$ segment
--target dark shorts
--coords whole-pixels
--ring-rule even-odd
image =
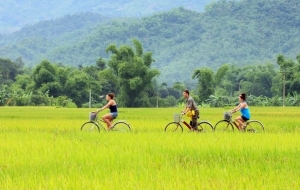
[[[244,116],[241,116],[241,117],[244,121],[248,121],[249,119]]]
[[[114,112],[110,113],[113,119],[117,118],[118,114],[118,112]]]
[[[197,126],[198,128],[197,123],[198,125],[197,121],[199,117],[199,110],[195,110],[195,115],[192,116],[192,121],[190,122],[190,126],[191,125],[193,129],[197,130]]]

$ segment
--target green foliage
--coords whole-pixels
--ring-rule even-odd
[[[49,97],[49,93],[48,91],[44,93],[45,92],[37,91],[33,94],[32,94],[30,102],[32,103],[29,105],[38,106],[51,106],[51,97]]]
[[[66,96],[64,95],[65,96],[60,96],[55,99],[55,105],[58,106],[69,108],[77,108],[77,105],[70,99]]]
[[[73,68],[51,63],[48,61],[44,61],[33,69],[27,68],[19,68],[20,74],[10,80],[14,81],[11,85],[1,85],[0,94],[0,105],[19,106],[29,106],[27,105],[46,106],[76,107],[88,107],[89,93],[92,92],[92,105],[99,107],[106,102],[99,97],[109,92],[115,92],[117,95],[117,100],[120,106],[131,107],[171,107],[182,103],[184,100],[182,96],[182,91],[187,88],[184,82],[176,82],[170,87],[165,83],[158,84],[156,77],[158,73],[157,69],[152,69],[150,64],[143,59],[144,55],[135,52],[142,52],[141,49],[137,51],[128,46],[123,45],[119,48],[112,45],[107,48],[115,52],[109,61],[107,66],[105,61],[101,58],[93,65],[85,67]],[[230,64],[223,65],[215,73],[208,68],[195,69],[193,77],[198,79],[198,87],[194,89],[190,88],[192,95],[197,103],[202,105],[214,107],[233,106],[237,102],[236,98],[239,93],[244,92],[248,95],[247,102],[253,106],[279,106],[283,105],[290,106],[299,106],[299,91],[300,87],[299,62],[290,59],[286,59],[283,55],[278,55],[279,66],[288,65],[284,72],[276,69],[274,65],[267,63],[263,65],[255,65],[240,67]],[[286,82],[286,90],[285,99],[282,95],[283,82]],[[153,60],[150,55],[147,60]],[[149,55],[152,53],[145,53]]]
[[[280,67],[280,72],[282,75],[286,83],[286,94],[290,94],[294,92],[299,92],[300,86],[300,73],[299,75],[300,69],[300,63],[299,59],[300,55],[299,54],[296,58],[298,62],[295,62],[295,61],[291,59],[287,59],[282,55],[278,55],[277,58],[277,63]]]
[[[0,85],[5,84],[10,84],[14,82],[17,75],[22,73],[21,68],[22,70],[23,64],[22,60],[23,59],[19,58],[14,62],[9,59],[0,58]]]
[[[13,98],[11,102],[10,101],[10,105],[19,106],[24,106],[31,105],[31,103],[32,93],[25,93],[21,91],[20,92],[16,92],[13,94]]]
[[[229,69],[229,68],[228,64],[223,64],[225,65],[220,66],[217,71],[214,77],[215,78],[215,82],[218,86],[219,83],[220,85],[226,73]]]
[[[15,78],[16,81],[11,85],[13,86],[11,86],[13,90],[16,90],[21,89],[26,91],[30,89],[34,84],[32,83],[34,83],[30,75],[28,74],[20,74],[22,75],[17,75]]]
[[[233,105],[232,98],[231,98],[227,96],[220,96],[210,95],[208,99],[205,102],[209,104],[211,108],[212,107],[225,107],[223,106]]]
[[[266,63],[268,64],[253,66],[255,65],[248,65],[241,68],[236,66],[227,64],[220,67],[214,75],[210,69],[204,68],[195,70],[192,77],[199,78],[197,92],[201,102],[206,102],[212,107],[220,107],[228,105],[234,105],[236,101],[235,97],[242,92],[246,93],[248,96],[247,101],[250,105],[263,106],[276,106],[287,105],[292,106],[298,104],[298,94],[300,89],[299,74],[299,64],[295,63],[292,59],[287,59],[282,55],[278,55],[277,61],[281,69],[279,73],[273,64]],[[283,99],[282,88],[284,82],[285,82],[287,99]],[[283,79],[281,75],[284,75],[285,80],[281,80]],[[213,91],[209,91],[212,87]],[[213,84],[213,87],[208,86]]]
[[[207,68],[203,68],[194,71],[192,78],[197,78],[198,80],[198,93],[200,104],[209,98],[209,96],[213,94],[214,92],[215,84],[213,76],[213,72],[211,69]]]
[[[77,108],[77,106],[74,102],[70,101],[66,104],[66,106],[64,107],[69,108]]]
[[[112,78],[116,78],[117,82],[118,92],[119,96],[118,100],[119,100],[118,104],[126,107],[149,106],[150,104],[146,91],[146,90],[150,88],[152,79],[160,73],[155,69],[151,69],[151,63],[154,61],[151,57],[151,53],[147,53],[144,60],[143,49],[142,45],[137,39],[133,39],[135,50],[128,46],[123,45],[118,48],[113,44],[109,45],[106,50],[107,53],[111,53],[111,57],[108,63],[109,68],[107,73],[111,73],[113,74]]]
[[[11,96],[11,91],[8,86],[9,85],[1,85],[0,88],[0,106],[3,106],[9,104],[9,103]]]
[[[56,71],[54,67],[50,62],[45,60],[46,61],[42,61],[39,65],[37,65],[33,73],[33,79],[35,83],[35,88],[37,89],[41,87],[42,87],[43,84],[51,83],[57,81],[56,75]]]
[[[72,98],[72,101],[78,106],[76,107],[81,107],[83,103],[88,101],[89,97],[89,92],[90,90],[89,85],[89,81],[90,79],[88,75],[82,71],[75,70],[71,75],[66,82],[64,89],[66,93],[67,96]]]

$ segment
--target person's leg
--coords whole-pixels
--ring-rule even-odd
[[[107,124],[107,128],[110,129],[112,125],[112,123],[111,123],[113,119],[112,115],[109,113],[102,116],[103,121]]]
[[[109,114],[111,115],[110,121],[111,125],[109,128],[109,130],[112,129],[113,125],[113,120],[117,118],[118,114],[117,112],[113,112]]]
[[[242,130],[244,125],[244,121],[242,117],[240,116],[238,116],[235,120],[238,124],[239,131],[240,130]]]
[[[197,127],[198,122],[197,122],[199,115],[199,113],[196,109],[195,113],[196,114],[192,116],[192,125],[191,125],[193,130],[196,131],[198,131],[198,125]]]
[[[108,128],[109,131],[113,126],[113,122],[114,118],[110,118],[112,119],[109,119],[110,125]]]

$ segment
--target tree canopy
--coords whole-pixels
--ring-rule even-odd
[[[159,74],[158,70],[151,68],[152,62],[155,62],[152,58],[152,53],[148,52],[144,54],[142,44],[137,40],[133,38],[133,42],[135,49],[134,50],[129,46],[124,45],[118,48],[114,44],[109,45],[106,49],[107,53],[112,53],[111,58],[108,63],[109,68],[107,72],[112,72],[117,82],[117,86],[119,90],[119,102],[121,106],[129,107],[150,106],[150,102],[148,98],[147,90],[151,89],[152,79]]]
[[[0,59],[0,105],[26,106],[27,105],[41,105],[71,107],[87,107],[91,103],[93,107],[102,106],[106,102],[101,97],[109,92],[114,92],[119,106],[124,107],[163,107],[182,106],[183,99],[182,91],[188,88],[199,105],[217,107],[235,104],[237,95],[242,92],[246,93],[248,96],[247,102],[251,105],[266,106],[278,106],[283,105],[296,106],[300,106],[300,62],[299,55],[294,59],[288,58],[280,53],[277,57],[277,65],[270,63],[266,63],[258,65],[247,65],[242,67],[238,67],[232,64],[223,64],[216,72],[209,68],[199,68],[194,70],[190,78],[198,79],[198,85],[193,86],[189,86],[184,82],[176,82],[169,86],[166,82],[159,83],[157,79],[159,71],[152,67],[153,61],[151,52],[144,52],[141,42],[134,38],[132,42],[133,46],[125,45],[117,46],[112,44],[107,47],[107,51],[110,55],[110,59],[107,62],[100,58],[91,66],[84,66],[72,67],[54,63],[45,60],[33,68],[24,68],[20,59],[13,61],[6,59]],[[90,92],[92,97],[91,102],[88,102]],[[10,67],[4,67],[8,62]]]

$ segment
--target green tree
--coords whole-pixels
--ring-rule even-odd
[[[282,74],[283,78],[284,82],[285,80],[286,93],[285,95],[294,93],[295,92],[300,92],[300,73],[299,75],[300,69],[300,55],[299,55],[296,57],[297,63],[291,59],[287,59],[282,55],[278,55],[277,58],[277,63],[280,67],[280,73]]]
[[[255,96],[264,96],[271,97],[272,95],[272,91],[271,91],[273,83],[273,79],[276,74],[275,70],[274,65],[270,64],[265,64],[267,65],[250,66],[246,66],[242,68],[241,76],[242,74],[243,76],[243,80],[239,83],[240,87],[240,92],[244,92],[248,94],[251,94]]]
[[[99,82],[102,87],[101,94],[107,94],[109,92],[117,92],[118,90],[118,78],[114,73],[112,69],[107,68],[107,69],[104,70],[99,72],[98,74],[99,78]]]
[[[106,52],[112,54],[108,63],[109,69],[111,69],[113,74],[117,78],[118,96],[118,101],[121,106],[130,107],[150,106],[150,102],[148,97],[147,90],[151,88],[152,79],[159,74],[158,70],[150,68],[154,61],[152,58],[152,52],[143,53],[143,48],[141,42],[135,39],[133,39],[135,50],[128,46],[123,45],[118,48],[112,44],[107,47]]]
[[[0,106],[3,106],[8,104],[12,96],[12,93],[8,86],[9,85],[1,85],[0,88]]]
[[[77,107],[82,107],[82,104],[86,102],[88,102],[89,98],[90,87],[90,83],[91,79],[90,78],[85,72],[77,70],[75,70],[75,71],[71,73],[65,85],[64,90],[65,91],[67,96],[75,103]]]
[[[99,58],[98,58],[96,62],[97,70],[103,71],[101,70],[103,70],[107,67],[106,64],[105,60],[101,57]]]
[[[58,79],[59,79],[57,73],[57,66],[54,65],[49,62],[50,61],[44,60],[38,65],[36,67],[33,72],[33,78],[35,85],[35,90],[41,90],[43,93],[48,92],[49,94],[49,96],[53,96],[55,97],[59,96],[62,90],[62,88]]]
[[[193,80],[194,78],[198,78],[198,95],[200,103],[201,104],[207,100],[210,96],[214,94],[214,87],[213,72],[211,69],[207,68],[203,68],[195,70],[192,76]]]
[[[16,76],[16,80],[11,86],[12,89],[15,90],[21,89],[25,91],[29,91],[33,89],[30,89],[32,85],[33,87],[33,81],[31,77],[31,75],[27,74],[21,74],[23,75],[18,75]]]
[[[9,59],[0,58],[0,85],[3,84],[9,84],[9,85],[15,81],[15,78],[17,75],[22,73],[23,64],[22,64],[21,60],[18,60],[18,62],[14,62]]]
[[[166,106],[169,107],[173,107],[177,105],[177,101],[175,97],[173,96],[167,96],[165,99]]]
[[[293,60],[291,59],[287,60],[284,56],[284,55],[281,54],[277,56],[277,63],[280,67],[280,71],[291,71],[291,70],[294,66],[295,64]]]
[[[225,64],[220,67],[219,68],[216,73],[214,77],[215,82],[217,86],[221,86],[220,85],[225,76],[227,71],[229,70],[229,66],[226,64]]]

